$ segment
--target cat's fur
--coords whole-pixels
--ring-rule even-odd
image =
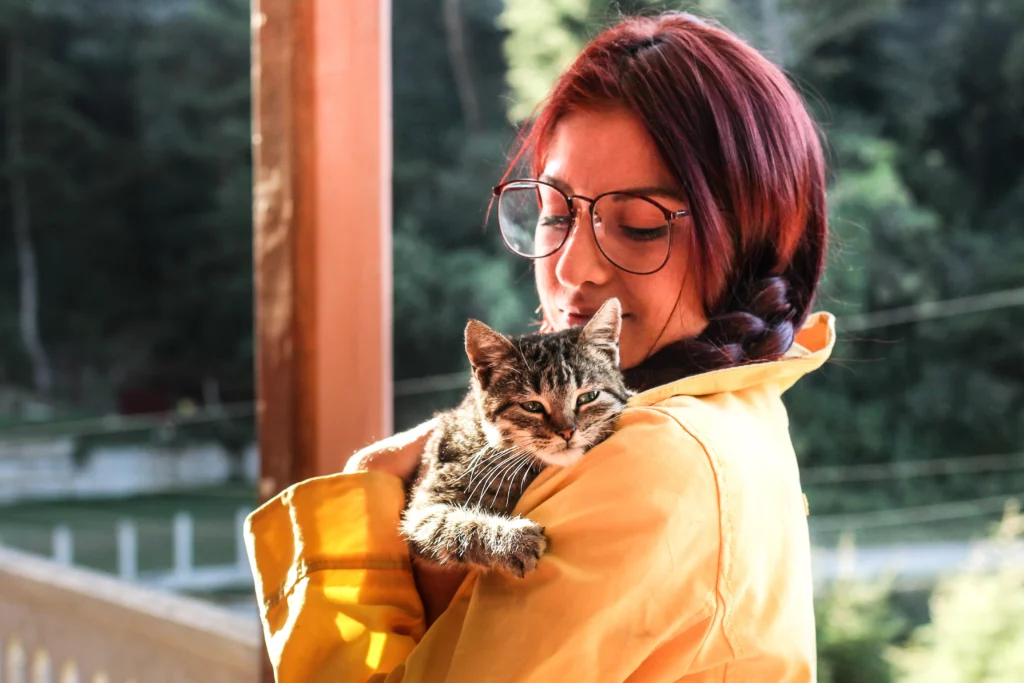
[[[588,450],[608,437],[629,396],[619,368],[618,340],[621,329],[621,308],[617,299],[608,300],[586,325],[551,334],[535,334],[509,339],[474,320],[466,328],[466,348],[473,370],[472,387],[460,406],[439,416],[439,422],[427,445],[420,470],[410,490],[401,528],[416,560],[441,565],[469,565],[488,569],[501,568],[521,577],[535,568],[547,545],[543,528],[529,519],[510,516],[524,490],[547,464],[563,466],[576,462]],[[545,412],[534,412],[541,403]],[[593,391],[600,392],[589,403]]]

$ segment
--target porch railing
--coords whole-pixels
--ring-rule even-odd
[[[191,598],[152,590],[108,575],[69,566],[0,547],[0,683],[254,683],[259,680],[262,640],[257,621]]]

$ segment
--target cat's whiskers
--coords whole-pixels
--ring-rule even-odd
[[[513,447],[512,457],[505,461],[494,464],[488,472],[486,482],[481,488],[481,501],[483,494],[490,489],[496,477],[517,463],[524,457],[529,457],[529,453],[525,453],[518,447]]]
[[[522,448],[514,443],[510,443],[501,449],[492,446],[488,446],[489,449],[493,449],[494,451],[479,461],[474,465],[470,466],[486,471],[490,471],[490,467],[497,464],[507,456],[516,454]]]
[[[509,503],[513,484],[521,467],[525,465],[529,465],[533,459],[532,453],[524,453],[516,462],[515,467],[506,468],[500,479],[496,488],[496,492],[499,496],[501,488],[505,483],[506,478],[508,478],[507,494],[506,499],[506,507]]]
[[[482,458],[484,453],[486,453],[491,450],[491,446],[486,446],[475,453],[470,460],[464,472],[454,479],[452,481],[458,481],[465,477],[467,474],[471,474]]]
[[[467,500],[472,501],[475,496],[479,493],[478,502],[482,503],[486,493],[490,490],[491,484],[504,468],[508,467],[510,462],[515,462],[519,456],[508,461],[504,461],[496,464],[486,472],[470,490],[467,495]]]
[[[523,464],[517,467],[512,473],[509,480],[509,485],[506,498],[506,509],[510,505],[512,485],[518,475],[520,469],[525,468],[522,482],[520,484],[520,492],[525,485],[526,476],[528,475],[532,467],[534,459],[531,454],[530,457],[525,460]]]
[[[474,477],[472,475],[468,485],[467,496],[467,500],[472,498],[473,493],[480,484],[504,465],[507,463],[504,458],[516,450],[515,445],[492,453],[474,467],[474,476],[478,473],[481,475],[474,485],[473,481]]]
[[[486,478],[500,468],[507,462],[506,458],[513,454],[510,448],[503,451],[492,456],[482,467],[478,467],[473,477],[472,475],[469,483],[470,491],[475,487],[473,482],[477,474],[479,474],[478,482]]]
[[[495,466],[486,479],[482,479],[478,482],[480,497],[478,502],[482,502],[484,496],[490,489],[495,480],[507,470],[511,467],[519,463],[522,459],[533,457],[528,453],[519,452],[512,458],[505,462]],[[477,488],[475,485],[470,491],[467,499],[471,500]]]
[[[514,450],[515,446],[498,450],[493,446],[487,446],[476,453],[464,472],[453,481],[457,481],[470,474],[469,484],[471,485],[473,480],[473,476],[480,466],[497,461]]]
[[[619,413],[615,412],[609,412],[608,414],[596,420],[588,425],[586,429],[581,432],[580,435],[585,443],[584,448],[589,449],[609,436],[614,430],[614,422],[619,418]]]
[[[533,467],[533,466],[537,461],[536,457],[531,458],[533,461],[523,474],[523,478],[520,484],[520,492],[525,490],[526,483],[526,479]]]

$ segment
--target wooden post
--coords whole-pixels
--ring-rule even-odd
[[[260,456],[260,500],[266,500],[293,483],[315,475],[339,472],[352,452],[391,433],[391,143],[390,0],[253,0],[254,185],[257,385]],[[273,681],[272,672],[264,661],[263,681]]]
[[[264,500],[292,483],[316,475],[338,472],[354,450],[390,434],[392,427],[391,374],[391,187],[390,0],[253,0],[254,178],[257,376],[261,462],[260,498]]]

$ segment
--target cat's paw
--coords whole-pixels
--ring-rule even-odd
[[[536,569],[538,561],[543,555],[547,547],[547,540],[542,526],[527,519],[511,520],[503,535],[500,552],[494,553],[493,562],[495,567],[507,571],[520,578]]]

